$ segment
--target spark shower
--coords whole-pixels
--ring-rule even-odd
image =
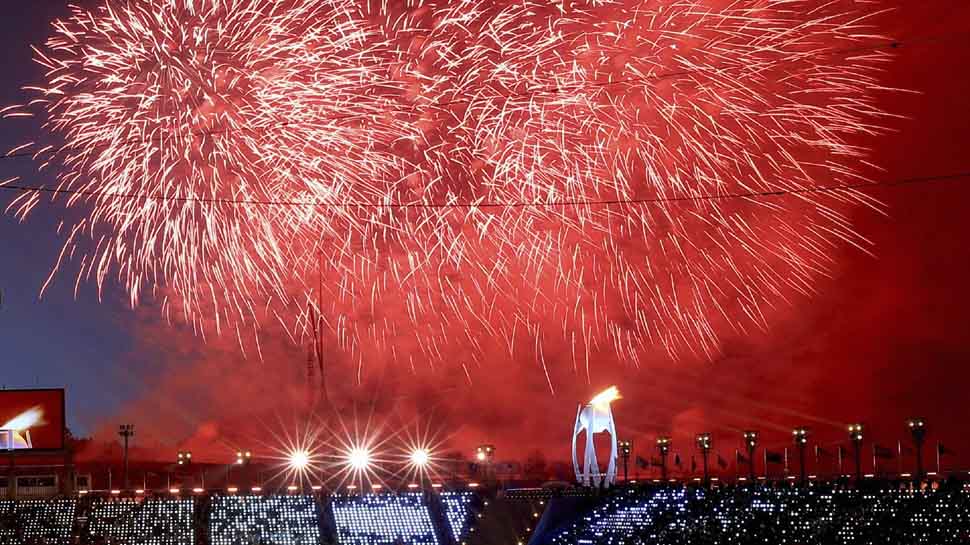
[[[880,206],[856,190],[813,192],[814,188],[864,180],[867,152],[857,140],[881,132],[875,96],[892,57],[873,24],[876,4],[859,1],[760,0],[356,2],[340,0],[132,0],[73,8],[35,55],[47,73],[32,102],[5,109],[7,116],[42,115],[60,145],[28,143],[43,168],[57,169],[61,204],[85,210],[84,218],[62,227],[66,243],[51,278],[76,273],[76,283],[121,281],[134,305],[147,297],[200,330],[258,340],[261,323],[280,322],[298,343],[320,322],[332,349],[362,363],[375,358],[413,366],[439,362],[486,366],[486,354],[529,352],[547,370],[547,349],[587,378],[594,360],[605,355],[638,367],[649,354],[712,356],[724,334],[771,326],[765,310],[813,294],[815,281],[831,269],[834,250],[844,245],[869,246],[849,221],[854,206]],[[42,201],[45,192],[24,193],[9,209],[23,218]],[[732,194],[780,193],[783,197],[724,198]]]

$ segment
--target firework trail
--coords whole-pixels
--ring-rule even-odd
[[[547,356],[588,375],[592,359],[609,358],[639,365],[652,350],[713,355],[723,333],[769,327],[765,309],[813,291],[814,280],[827,272],[835,247],[865,244],[846,214],[868,198],[855,192],[799,193],[783,200],[709,198],[740,192],[795,192],[858,178],[867,151],[852,144],[854,137],[880,132],[875,96],[888,54],[867,46],[880,39],[868,24],[874,3],[791,0],[676,0],[660,4],[618,0],[587,2],[418,1],[357,3],[340,0],[132,0],[74,12],[36,53],[48,80],[34,90],[64,148],[57,150],[61,188],[82,192],[67,202],[91,211],[68,232],[63,257],[80,260],[78,281],[119,276],[135,302],[150,293],[193,323],[243,333],[271,315],[299,337],[310,331],[318,303],[335,352],[345,351],[356,362],[391,360],[412,365],[441,362],[475,367],[499,352],[530,351],[546,370]],[[41,195],[27,194],[12,205],[23,216],[36,206]]]

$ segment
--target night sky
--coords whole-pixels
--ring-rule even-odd
[[[332,395],[342,407],[359,406],[362,413],[411,422],[414,417],[432,419],[440,429],[454,431],[449,447],[464,450],[486,439],[513,457],[540,449],[550,458],[565,458],[575,405],[606,386],[617,384],[625,397],[614,406],[622,434],[647,444],[657,433],[670,431],[685,451],[694,432],[712,431],[727,453],[740,443],[740,429],[764,429],[766,444],[788,444],[791,426],[808,425],[825,444],[845,439],[845,424],[858,420],[870,425],[869,437],[890,447],[903,435],[903,419],[919,415],[929,420],[931,442],[944,441],[964,466],[970,467],[970,436],[966,435],[970,353],[970,213],[970,177],[875,190],[872,194],[887,204],[887,216],[860,209],[855,212],[856,229],[874,243],[874,257],[850,247],[839,249],[833,277],[817,282],[818,295],[775,312],[771,331],[724,339],[722,358],[705,362],[654,361],[638,370],[605,364],[591,385],[565,367],[557,372],[557,395],[551,395],[541,370],[530,362],[477,370],[469,383],[458,369],[412,371],[378,366],[358,385],[352,369],[333,369]],[[227,445],[272,424],[281,407],[302,395],[299,379],[306,355],[282,339],[268,342],[263,362],[240,356],[233,338],[202,341],[185,328],[164,324],[151,304],[133,311],[116,285],[109,281],[100,301],[95,285],[83,284],[75,299],[72,275],[59,276],[41,301],[38,296],[62,245],[56,229],[64,210],[58,202],[42,205],[22,224],[10,215],[0,216],[2,369],[5,387],[66,386],[69,427],[85,434],[99,434],[125,419],[139,425],[141,444],[170,448],[186,440]],[[896,180],[970,172],[970,35],[966,34],[970,5],[964,0],[895,1],[876,4],[899,8],[880,19],[881,32],[903,40],[896,61],[888,66],[884,84],[916,92],[885,94],[883,108],[905,118],[887,121],[896,133],[872,138],[873,162],[886,169],[879,179]],[[41,80],[41,69],[32,63],[30,45],[44,42],[51,19],[66,14],[66,6],[51,0],[8,11],[1,23],[3,32],[1,104],[23,102],[21,87]],[[0,134],[0,147],[7,149],[44,136],[35,120],[4,120]],[[3,177],[22,176],[27,184],[51,183],[51,173],[39,174],[29,158],[2,161]],[[934,37],[908,44],[908,36]],[[5,205],[15,194],[0,193]]]

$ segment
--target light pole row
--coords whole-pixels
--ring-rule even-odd
[[[927,429],[925,420],[920,417],[906,420],[915,448],[917,468],[914,478],[917,482],[925,476],[922,455],[922,449]],[[849,439],[854,448],[855,478],[857,482],[862,482],[862,446],[865,426],[861,423],[848,424]],[[807,483],[806,466],[806,450],[811,432],[808,427],[797,427],[792,430],[793,442],[799,453],[799,477],[802,484]],[[702,455],[703,481],[705,485],[709,484],[709,454],[713,447],[712,435],[706,432],[695,435],[696,444]],[[760,435],[757,430],[745,430],[742,435],[748,455],[749,477],[751,481],[756,481],[754,458]],[[672,443],[670,436],[659,436],[656,441],[656,447],[660,456],[661,480],[666,481],[668,477],[667,460]],[[625,441],[620,443],[626,461],[630,455],[630,443]],[[626,463],[623,471],[626,473]]]

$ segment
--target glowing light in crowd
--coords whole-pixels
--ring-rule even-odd
[[[871,43],[885,43],[867,23],[867,3],[766,0],[728,2],[611,0],[571,5],[535,0],[496,3],[477,0],[357,3],[346,0],[245,0],[245,7],[219,0],[131,0],[125,9],[75,6],[36,55],[47,81],[30,89],[64,147],[28,145],[45,167],[54,162],[68,206],[83,206],[86,214],[64,225],[65,245],[54,271],[75,259],[78,281],[121,278],[134,306],[147,293],[162,299],[163,310],[198,326],[247,338],[254,322],[282,319],[297,339],[320,325],[354,359],[410,362],[446,359],[460,349],[463,361],[488,366],[483,354],[528,352],[546,368],[543,346],[566,341],[574,367],[586,373],[600,352],[638,366],[651,351],[712,356],[723,333],[770,326],[764,309],[814,292],[814,280],[827,272],[839,245],[867,246],[850,222],[853,206],[876,205],[860,192],[811,190],[861,179],[867,153],[854,137],[877,133],[879,74],[891,54]],[[22,219],[43,200],[40,192],[23,194],[10,208]],[[6,116],[26,115],[30,106],[4,109]],[[757,198],[755,194],[789,193],[791,198]],[[753,195],[746,199],[719,199],[726,194]]]

